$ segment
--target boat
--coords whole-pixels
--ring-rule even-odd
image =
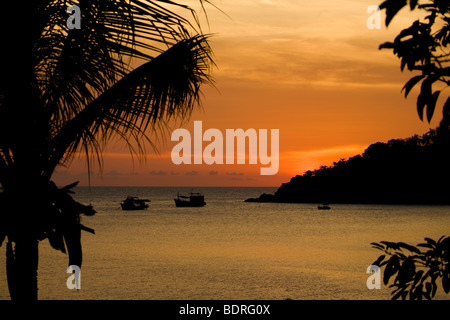
[[[204,200],[204,195],[203,195],[199,193],[195,193],[191,192],[188,196],[183,196],[178,193],[178,197],[174,199],[175,203],[177,207],[202,207],[206,205],[206,203]]]
[[[327,210],[331,209],[329,205],[327,204],[321,204],[323,205],[319,205],[318,208],[320,210]]]
[[[143,210],[149,207],[150,206],[146,203],[151,201],[147,199],[139,199],[138,197],[128,196],[121,204],[122,209],[125,210]]]

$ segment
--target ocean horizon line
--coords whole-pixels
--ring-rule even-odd
[[[108,186],[98,185],[94,186],[82,185],[77,185],[77,187],[83,187],[88,188],[97,187],[101,187],[108,188],[106,187],[115,188],[125,188],[130,187],[136,188],[140,187],[145,188],[155,187],[156,188],[278,188],[281,186],[132,186],[134,185],[126,186],[120,186],[114,185]]]

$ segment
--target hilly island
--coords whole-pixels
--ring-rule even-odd
[[[247,202],[311,203],[338,203],[393,204],[450,204],[450,150],[447,135],[438,134],[439,130],[432,130],[421,136],[415,135],[405,139],[391,139],[387,143],[379,142],[372,144],[360,155],[356,155],[347,159],[341,159],[330,166],[322,166],[318,169],[293,177],[289,182],[285,183],[273,194],[263,194],[258,197],[245,200]]]

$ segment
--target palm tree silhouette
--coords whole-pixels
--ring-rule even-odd
[[[9,11],[1,10],[2,45],[1,62],[13,66],[2,70],[0,78],[0,182],[2,189],[0,196],[0,244],[6,241],[7,277],[11,299],[37,299],[38,242],[47,238],[52,247],[68,254],[70,265],[82,265],[81,230],[94,231],[80,224],[80,214],[94,215],[94,208],[76,202],[70,194],[77,183],[59,189],[50,179],[58,166],[69,164],[76,152],[82,151],[86,154],[88,166],[95,159],[101,163],[101,147],[113,136],[118,136],[128,143],[131,153],[143,154],[143,141],[149,141],[150,133],[159,132],[172,119],[186,119],[199,102],[201,85],[212,82],[208,72],[213,63],[207,37],[201,30],[197,15],[190,7],[169,1],[103,0],[77,1],[81,14],[81,28],[69,30],[65,23],[68,18],[66,1],[49,1],[13,2]],[[13,26],[7,24],[7,16],[20,11],[20,22]],[[182,17],[183,12],[193,14],[194,22]]]

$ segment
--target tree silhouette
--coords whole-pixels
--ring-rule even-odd
[[[254,199],[249,199],[245,201],[300,203],[346,203],[419,204],[450,204],[449,189],[443,182],[450,180],[449,155],[445,156],[446,151],[436,130],[432,130],[421,136],[416,135],[405,139],[391,139],[387,143],[379,142],[371,144],[362,154],[353,156],[347,159],[341,159],[330,166],[321,166],[317,169],[308,171],[303,174],[291,178],[289,182],[283,183],[273,195],[266,194]],[[418,168],[426,168],[426,170],[418,170]]]
[[[392,299],[395,300],[401,298],[404,300],[409,297],[410,300],[421,300],[424,298],[431,300],[436,294],[439,281],[445,293],[450,293],[450,270],[449,266],[450,258],[450,237],[442,237],[436,241],[430,238],[425,238],[425,242],[414,246],[401,242],[395,242],[381,241],[381,243],[372,243],[373,247],[385,252],[372,265],[385,266],[383,277],[384,284],[387,285],[391,278],[395,278],[393,283],[389,286],[394,289],[392,293]]]
[[[425,18],[414,21],[411,26],[401,31],[393,41],[380,45],[380,49],[392,49],[394,54],[400,59],[402,72],[405,67],[410,71],[416,71],[420,73],[411,78],[404,86],[402,90],[407,98],[413,87],[422,82],[417,100],[417,111],[421,120],[423,120],[425,110],[427,120],[430,122],[434,114],[437,102],[444,90],[450,83],[450,53],[447,47],[450,42],[450,0],[431,0],[426,1],[410,0],[386,0],[380,5],[380,9],[386,11],[386,26],[388,26],[398,12],[409,4],[410,10],[419,10],[425,14]],[[443,116],[438,129],[448,135],[450,123],[450,96],[443,103]]]
[[[7,276],[11,299],[37,299],[38,242],[47,239],[53,248],[69,254],[69,265],[82,265],[81,230],[94,231],[80,224],[80,214],[94,215],[94,208],[77,203],[70,194],[76,183],[59,189],[50,179],[58,166],[69,164],[76,152],[86,152],[88,166],[95,158],[101,165],[101,148],[115,135],[127,142],[131,153],[143,155],[144,145],[152,132],[160,132],[171,119],[185,119],[199,102],[201,85],[211,82],[209,71],[213,63],[207,36],[201,31],[197,15],[190,7],[167,0],[154,1],[118,0],[73,1],[81,10],[81,29],[68,29],[66,22],[69,16],[66,12],[68,3],[61,0],[25,2],[12,2],[7,10],[1,10],[2,47],[1,62],[12,67],[2,69],[0,76],[0,182],[2,189],[0,196],[0,244],[6,240]],[[195,19],[192,23],[178,12],[189,13]],[[8,16],[17,13],[15,25],[11,25]]]
[[[402,72],[406,68],[411,71],[418,71],[419,75],[412,77],[403,88],[406,98],[413,88],[422,81],[417,101],[417,111],[422,121],[426,109],[426,117],[429,123],[434,115],[437,102],[443,92],[450,84],[450,53],[447,48],[450,41],[450,0],[430,0],[426,1],[410,0],[386,0],[380,5],[380,9],[386,9],[386,26],[388,26],[397,13],[403,8],[409,4],[410,10],[420,10],[425,13],[425,19],[414,21],[410,27],[402,30],[393,42],[388,42],[381,45],[380,49],[389,48],[400,59]],[[385,265],[384,274],[384,283],[388,284],[390,278],[396,275],[394,282],[390,287],[395,288],[392,294],[392,299],[407,298],[412,300],[431,299],[435,296],[437,288],[437,279],[442,279],[442,285],[446,294],[450,291],[449,260],[450,256],[450,238],[443,237],[436,241],[429,238],[425,238],[426,243],[420,244],[416,247],[400,242],[396,243],[385,241],[378,243],[371,243],[374,247],[385,252],[373,263],[381,266]],[[438,143],[441,151],[438,155],[438,159],[448,160],[450,141],[450,97],[443,103],[443,116],[437,131]],[[426,252],[421,252],[420,247],[429,248]],[[448,167],[448,162],[443,165]]]

